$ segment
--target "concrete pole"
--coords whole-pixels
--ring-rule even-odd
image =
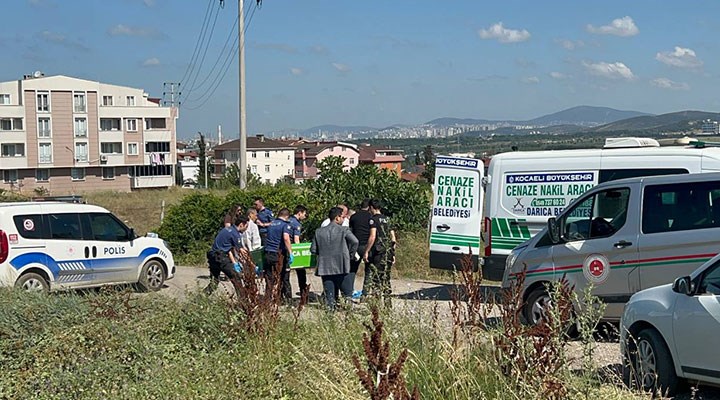
[[[240,136],[239,153],[239,172],[240,180],[239,185],[241,189],[246,188],[247,178],[247,161],[246,157],[247,153],[246,146],[247,137],[246,126],[246,105],[245,82],[245,62],[244,39],[244,0],[238,0],[238,44],[239,48],[238,61],[239,67],[238,71],[239,79],[239,131]]]

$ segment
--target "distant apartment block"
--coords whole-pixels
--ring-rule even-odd
[[[401,177],[402,171],[402,164],[405,158],[403,150],[383,147],[377,147],[366,145],[361,145],[359,148],[359,160],[360,164],[368,164],[375,165],[377,168],[389,170],[393,172],[399,177]]]
[[[705,135],[715,135],[720,134],[720,127],[719,122],[708,119],[703,121],[701,126],[702,134]]]
[[[151,98],[141,89],[114,85],[59,75],[46,77],[37,73],[20,80],[0,82],[0,169],[3,173],[0,188],[31,194],[35,188],[42,187],[54,194],[79,193],[98,190],[128,191],[146,188],[165,188],[173,185],[176,160],[176,130],[177,108],[160,106],[160,100]]]
[[[247,166],[250,172],[260,177],[263,182],[274,184],[288,177],[292,178],[295,159],[295,147],[287,143],[266,138],[262,134],[255,137],[248,137],[246,142],[247,158]],[[229,166],[239,162],[240,148],[239,138],[231,141],[220,144],[214,147],[214,157],[213,162],[214,168],[213,179],[221,179]]]
[[[357,145],[349,143],[333,141],[313,141],[301,140],[295,143],[297,147],[295,154],[295,177],[297,181],[301,181],[317,177],[318,173],[318,164],[324,159],[332,156],[345,158],[343,164],[345,170],[353,168],[359,164],[359,159],[360,155]]]

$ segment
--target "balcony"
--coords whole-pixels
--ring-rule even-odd
[[[175,161],[172,153],[168,152],[160,152],[148,153],[146,152],[143,158],[143,163],[146,165],[151,165],[155,164],[160,165],[174,165]],[[151,154],[158,156],[161,156],[159,162],[157,159],[153,161],[153,157]]]
[[[174,176],[137,176],[131,178],[131,189],[157,188],[161,188],[170,187],[174,185]]]

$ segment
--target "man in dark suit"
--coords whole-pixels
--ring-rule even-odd
[[[351,269],[351,254],[354,255],[358,249],[358,240],[349,229],[342,226],[343,220],[343,210],[335,206],[329,213],[330,225],[317,229],[311,247],[311,253],[317,255],[317,262],[316,275],[320,276],[322,280],[327,309],[334,310],[343,281]]]

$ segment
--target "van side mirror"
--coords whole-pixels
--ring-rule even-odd
[[[548,235],[552,244],[556,244],[560,242],[560,231],[558,223],[555,217],[548,218],[547,225]]]
[[[691,297],[692,293],[691,280],[689,276],[683,276],[685,277],[680,277],[675,280],[672,286],[672,290],[677,293],[684,294]]]

